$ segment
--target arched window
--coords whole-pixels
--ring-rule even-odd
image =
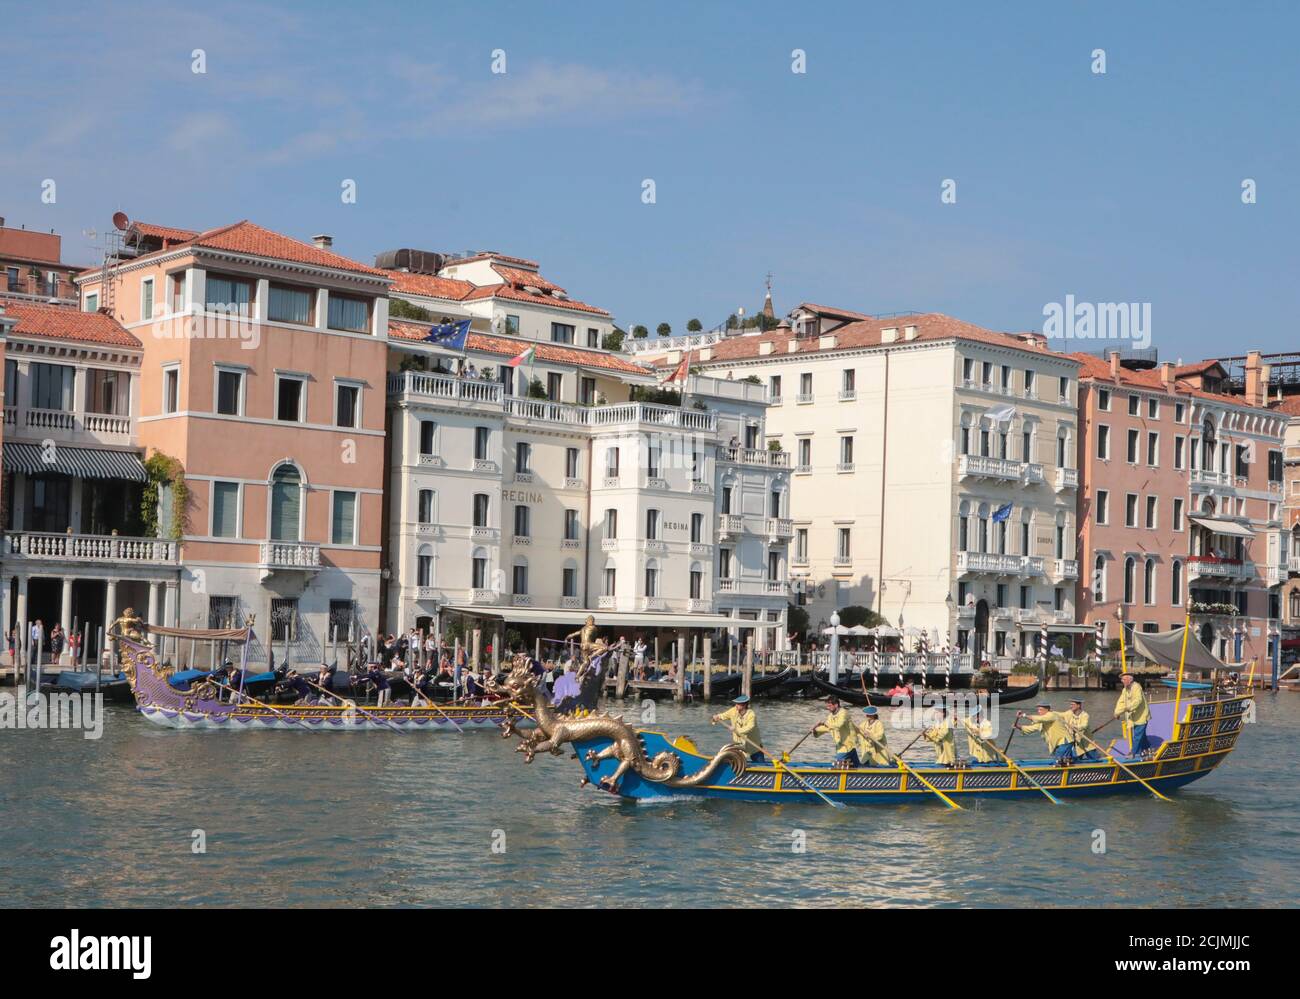
[[[961,417],[959,436],[959,454],[966,455],[970,453],[970,445],[971,417],[969,413],[963,413]]]
[[[978,513],[979,518],[978,523],[978,527],[977,550],[982,553],[989,552],[989,509],[987,504],[981,504]]]
[[[417,519],[419,524],[432,524],[434,520],[434,491],[430,489],[422,489],[418,491],[417,512]]]
[[[1178,606],[1182,604],[1183,570],[1183,563],[1178,560],[1173,560],[1171,568],[1171,605]]]
[[[644,595],[649,598],[656,597],[659,595],[659,581],[660,571],[658,562],[652,559],[646,562],[645,571],[645,591]]]
[[[1093,579],[1093,597],[1095,603],[1104,603],[1106,599],[1106,560],[1104,555],[1098,554],[1095,559]]]
[[[271,515],[270,534],[271,540],[294,542],[301,541],[301,496],[302,486],[300,473],[294,465],[284,462],[276,468],[271,477]]]
[[[416,560],[416,586],[421,587],[431,587],[433,583],[433,555],[431,547],[423,544],[418,550]]]
[[[486,549],[479,547],[473,550],[471,554],[471,570],[472,588],[481,590],[488,588],[488,557]]]
[[[1146,558],[1144,565],[1144,603],[1148,605],[1152,605],[1156,603],[1156,562],[1154,558]]]
[[[1130,604],[1134,603],[1135,590],[1136,586],[1136,560],[1132,557],[1127,557],[1124,564],[1123,595],[1123,600],[1125,604]]]
[[[516,557],[512,569],[512,593],[516,595],[528,595],[528,563],[526,558]]]
[[[969,527],[970,507],[968,501],[962,501],[959,507],[958,524],[958,551],[966,552],[970,550],[969,540]]]

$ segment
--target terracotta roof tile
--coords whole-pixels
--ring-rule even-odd
[[[401,271],[385,271],[394,281],[390,291],[394,292],[457,301],[463,300],[476,287],[470,282],[461,280]]]
[[[1121,366],[1118,377],[1112,374],[1109,361],[1093,355],[1075,353],[1070,356],[1080,361],[1080,381],[1088,380],[1213,401],[1222,404],[1251,409],[1267,409],[1247,402],[1243,396],[1225,393],[1211,393],[1182,381],[1181,371],[1193,375],[1204,372],[1206,363],[1212,364],[1217,362],[1204,362],[1174,368],[1175,381],[1172,387],[1165,384],[1158,369],[1129,369]]]
[[[509,357],[517,356],[529,347],[535,348],[537,360],[589,368],[601,368],[616,372],[640,375],[652,374],[650,369],[611,352],[580,349],[536,341],[471,332],[467,339],[467,349]],[[423,341],[430,328],[430,324],[396,319],[389,321],[389,337],[411,341]]]
[[[177,243],[188,242],[200,233],[190,230],[158,225],[136,221],[131,224],[129,231],[137,232],[141,236],[161,239],[166,243]]]
[[[447,261],[448,266],[464,263],[475,262],[483,260],[495,260],[510,264],[516,264],[521,266],[535,269],[539,267],[539,262],[487,251],[460,258],[455,258]]]
[[[610,313],[603,309],[576,300],[559,298],[525,292],[503,283],[503,284],[476,287],[464,300],[478,300],[486,298],[499,298],[532,303],[608,317]]]
[[[565,289],[557,285],[533,271],[526,271],[493,264],[492,269],[503,278],[505,282],[519,288],[532,287],[547,291],[564,293]]]
[[[136,348],[142,348],[142,342],[125,329],[112,317],[100,312],[85,312],[75,308],[16,301],[0,298],[0,305],[8,317],[18,319],[11,335],[35,337]]]

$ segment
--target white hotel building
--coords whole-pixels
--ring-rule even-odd
[[[386,630],[438,626],[439,616],[458,612],[505,623],[570,630],[590,612],[604,628],[630,634],[654,627],[724,629],[740,643],[752,637],[756,648],[785,648],[790,475],[783,456],[765,451],[766,390],[749,383],[690,378],[682,407],[632,401],[633,388],[655,388],[655,372],[599,345],[614,326],[608,312],[569,299],[528,261],[488,253],[456,261],[408,250],[380,256],[380,265],[425,267],[435,273],[395,271],[393,295],[428,310],[434,321],[470,318],[473,326],[463,354],[427,342],[429,322],[390,319],[386,582],[384,619]],[[512,369],[507,362],[533,345],[533,360]],[[478,378],[461,371],[472,364]]]
[[[718,338],[692,352],[690,363],[708,374],[737,380],[757,376],[771,400],[765,437],[791,456],[792,586],[819,630],[834,609],[857,604],[876,610],[895,626],[915,627],[995,659],[1036,651],[1042,624],[1057,633],[1076,631],[1073,602],[1080,561],[1076,549],[1077,436],[1077,361],[1046,349],[1041,336],[996,333],[943,315],[921,314],[882,319],[805,303],[774,331]],[[663,368],[679,362],[680,346],[657,359]]]

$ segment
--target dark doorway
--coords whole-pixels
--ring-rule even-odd
[[[1211,622],[1204,622],[1199,632],[1199,639],[1206,649],[1213,651],[1214,631]]]
[[[984,657],[988,643],[989,607],[986,600],[981,599],[976,605],[974,635],[973,662],[977,670]]]

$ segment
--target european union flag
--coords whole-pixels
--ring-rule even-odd
[[[1004,521],[1008,519],[1012,511],[1012,503],[1006,503],[995,510],[992,515],[991,520],[996,523]]]
[[[458,351],[464,351],[468,333],[470,329],[471,321],[467,319],[458,322],[448,323],[433,326],[426,337],[425,341],[439,346]]]

